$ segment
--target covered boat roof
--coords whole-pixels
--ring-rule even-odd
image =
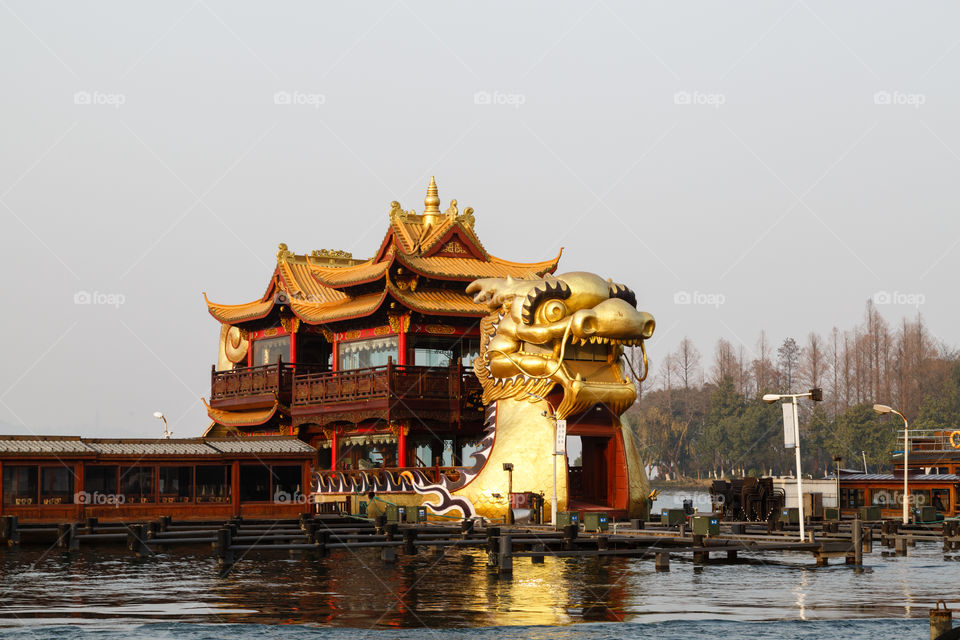
[[[73,457],[81,456],[221,456],[225,454],[236,455],[310,455],[316,452],[314,448],[294,437],[282,436],[263,436],[243,438],[127,439],[92,439],[73,436],[0,436],[0,457],[35,457],[66,455]]]
[[[280,244],[277,256],[277,265],[263,298],[239,305],[213,303],[204,295],[209,313],[223,324],[240,324],[265,318],[279,305],[287,305],[293,314],[308,324],[324,324],[372,315],[388,298],[410,310],[429,315],[463,315],[481,317],[488,311],[460,290],[475,279],[496,277],[537,278],[556,270],[562,250],[553,259],[532,263],[511,262],[488,254],[475,233],[473,210],[467,207],[461,215],[454,199],[446,211],[440,212],[436,183],[431,177],[423,214],[403,210],[398,202],[391,202],[390,223],[384,238],[374,257],[368,260],[356,260],[347,252],[322,250],[299,256],[289,251],[286,244]],[[435,281],[455,283],[454,290]]]

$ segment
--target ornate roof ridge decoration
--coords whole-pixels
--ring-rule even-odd
[[[354,259],[349,251],[322,249],[298,256],[284,242],[278,245],[276,267],[262,299],[237,305],[225,305],[212,302],[204,295],[209,312],[222,323],[233,325],[261,320],[269,316],[276,305],[288,305],[295,316],[307,324],[316,325],[368,316],[378,310],[388,294],[411,309],[436,315],[446,313],[473,315],[479,311],[455,293],[431,287],[429,280],[466,283],[480,278],[541,278],[555,271],[563,249],[551,260],[533,263],[513,262],[488,254],[474,231],[475,220],[472,207],[460,212],[457,200],[451,200],[446,210],[442,212],[435,178],[431,177],[422,216],[414,210],[405,211],[397,200],[391,203],[389,227],[374,257],[366,260]],[[384,290],[351,295],[350,288],[382,281]],[[391,282],[391,267],[400,264],[406,272]]]

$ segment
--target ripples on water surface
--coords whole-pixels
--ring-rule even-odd
[[[280,637],[381,638],[482,637],[545,639],[642,637],[683,638],[706,635],[765,638],[818,638],[925,637],[927,610],[940,598],[952,599],[958,564],[944,560],[938,544],[920,542],[907,558],[868,556],[862,573],[841,565],[816,570],[810,555],[780,554],[777,565],[696,566],[674,559],[669,573],[655,573],[652,560],[547,559],[543,565],[517,558],[511,581],[486,574],[485,556],[476,551],[450,551],[441,558],[423,551],[413,558],[399,556],[395,566],[383,565],[377,551],[336,552],[323,561],[276,552],[251,554],[221,577],[209,547],[183,548],[149,559],[137,559],[126,551],[89,549],[73,554],[28,547],[0,552],[0,634],[7,637],[87,637],[215,638]],[[436,635],[427,629],[445,629]]]

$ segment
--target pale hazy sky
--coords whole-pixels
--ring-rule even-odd
[[[659,325],[648,347],[655,362],[688,334],[706,354],[719,336],[751,348],[764,327],[774,343],[859,322],[866,300],[880,293],[880,311],[893,323],[920,310],[939,339],[960,345],[956,275],[960,263],[957,176],[960,171],[960,7],[955,3],[812,2],[536,3],[367,2],[363,3],[121,2],[45,2],[2,0],[0,4],[0,87],[0,249],[5,347],[0,375],[0,432],[158,437],[155,409],[166,412],[176,436],[197,436],[209,423],[199,399],[209,393],[209,370],[216,357],[218,325],[207,313],[200,292],[230,304],[261,296],[282,241],[298,252],[332,247],[370,256],[385,233],[390,200],[421,211],[428,176],[436,175],[442,201],[475,207],[479,235],[490,253],[512,260],[542,260],[566,247],[560,271],[589,270],[629,284]],[[90,305],[74,303],[82,292],[93,294]]]

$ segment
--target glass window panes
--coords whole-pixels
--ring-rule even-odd
[[[280,359],[290,362],[289,339],[288,335],[270,338],[260,339],[253,341],[253,362],[254,366],[258,366],[277,363]]]
[[[148,503],[153,502],[154,476],[155,467],[137,466],[122,468],[120,480],[121,492],[124,496],[125,503],[129,504]]]
[[[3,469],[3,503],[10,505],[25,505],[35,504],[37,499],[38,466],[34,465],[5,465]]]
[[[273,481],[273,500],[276,502],[284,502],[291,503],[300,500],[303,494],[302,489],[302,467],[293,465],[276,465],[272,467]]]
[[[270,469],[266,466],[262,464],[257,464],[253,465],[240,465],[240,502],[257,501],[268,501],[271,499],[270,492]]]
[[[338,345],[338,369],[345,370],[366,368],[386,365],[391,357],[395,364],[398,359],[398,340],[396,336],[378,338],[342,343]]]
[[[231,467],[227,465],[198,465],[196,469],[196,502],[230,502],[232,493],[231,488]]]
[[[40,499],[42,504],[73,504],[74,484],[74,473],[72,468],[61,466],[54,467],[41,467],[40,472],[41,494]]]
[[[159,491],[161,503],[189,502],[192,498],[193,484],[192,478],[193,474],[193,468],[189,466],[177,466],[173,467],[159,467]]]
[[[117,487],[117,477],[118,467],[114,465],[104,466],[98,465],[96,466],[86,466],[84,470],[84,491],[92,496],[96,494],[115,496],[118,494]]]

